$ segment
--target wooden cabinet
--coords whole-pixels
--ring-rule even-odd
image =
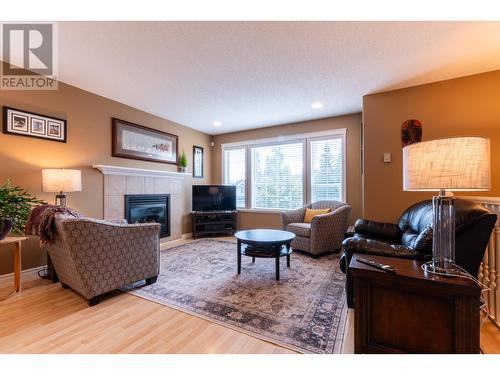
[[[355,353],[479,353],[480,288],[470,279],[432,275],[421,270],[421,262],[403,259],[360,254],[353,256],[350,265],[350,271],[354,277],[355,297]],[[397,272],[383,271],[356,261],[358,256],[393,266]]]
[[[236,230],[236,211],[225,211],[219,212],[210,211],[206,212],[192,212],[192,233],[194,239],[204,235],[223,234],[234,234]]]

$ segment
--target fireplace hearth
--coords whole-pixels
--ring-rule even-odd
[[[155,222],[161,224],[160,238],[171,236],[170,235],[170,194],[142,194],[138,195],[125,195],[125,218],[130,224],[137,223],[142,223]]]

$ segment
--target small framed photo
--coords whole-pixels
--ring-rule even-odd
[[[193,177],[196,178],[203,178],[203,148],[199,146],[193,146]]]
[[[45,135],[46,133],[46,120],[37,118],[35,117],[31,117],[31,133]]]
[[[15,131],[24,133],[28,133],[28,117],[23,115],[17,114],[12,113],[11,116],[12,129]]]
[[[41,114],[33,113],[8,107],[3,107],[3,133],[6,134],[16,135],[39,138],[61,142],[66,142],[67,138],[67,125],[66,120],[57,118],[49,117]]]
[[[54,121],[49,121],[48,124],[48,130],[47,134],[49,137],[53,137],[58,138],[61,136],[61,129],[62,131],[61,125],[60,123],[52,122]]]

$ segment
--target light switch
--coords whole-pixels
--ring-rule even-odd
[[[383,158],[384,163],[391,163],[392,161],[392,156],[390,152],[386,152],[388,153],[384,153]]]

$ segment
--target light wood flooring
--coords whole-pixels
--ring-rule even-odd
[[[90,308],[82,298],[70,290],[62,289],[59,283],[53,284],[34,275],[23,276],[23,292],[1,300],[12,288],[12,279],[0,279],[0,353],[295,353],[287,349],[216,324],[141,298],[120,292],[114,292],[104,298],[100,305]],[[489,321],[481,328],[481,342],[483,351],[487,353],[500,353],[500,330]],[[353,312],[349,311],[342,353],[353,353]]]

